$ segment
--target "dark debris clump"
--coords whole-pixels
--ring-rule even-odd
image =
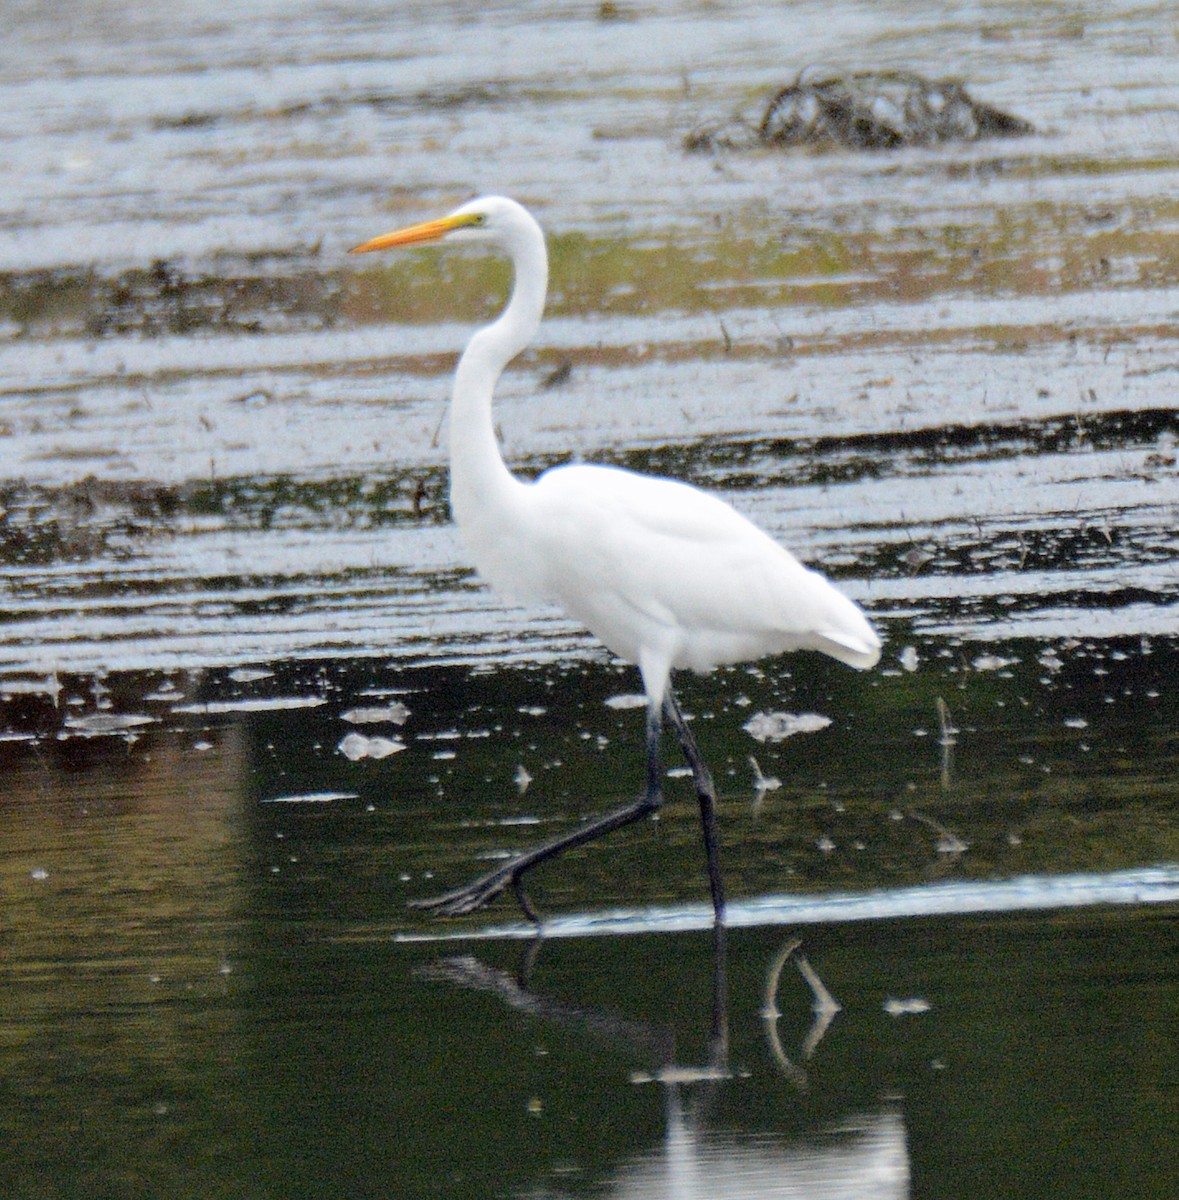
[[[743,118],[694,130],[684,142],[688,150],[806,146],[821,148],[886,149],[1032,133],[1031,123],[973,99],[960,80],[929,80],[915,73],[895,71],[845,74],[806,70],[774,96],[758,122]]]

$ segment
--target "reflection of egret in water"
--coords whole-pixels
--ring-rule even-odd
[[[675,1086],[668,1087],[667,1132],[663,1149],[648,1153],[620,1171],[609,1195],[617,1200],[786,1200],[791,1197],[819,1200],[901,1200],[909,1195],[909,1168],[904,1126],[898,1107],[887,1104],[804,1140],[775,1141],[762,1137],[746,1140],[730,1135],[699,1131],[686,1119]]]
[[[515,975],[483,964],[473,956],[451,957],[424,969],[427,976],[499,996],[509,1007],[529,1014],[584,1027],[654,1053],[662,1064],[653,1071],[632,1073],[631,1082],[663,1089],[666,1130],[663,1141],[622,1163],[599,1194],[619,1200],[844,1200],[908,1200],[910,1171],[906,1132],[898,1100],[888,1100],[804,1135],[745,1134],[708,1128],[707,1118],[722,1088],[739,1087],[747,1072],[734,1073],[729,1066],[728,985],[725,928],[717,925],[713,931],[713,996],[708,1061],[702,1066],[679,1065],[675,1061],[672,1032],[598,1009],[577,1007],[533,991],[526,982],[539,942],[535,942],[522,970]],[[792,961],[813,994],[813,1023],[794,1056],[803,1063],[813,1055],[840,1008],[792,939],[780,950],[770,965],[761,1014],[771,1055],[786,1077],[800,1089],[807,1085],[807,1074],[784,1050],[777,1029],[777,991],[783,968]],[[535,1200],[558,1196],[540,1181],[527,1193]]]

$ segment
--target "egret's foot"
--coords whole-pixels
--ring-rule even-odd
[[[518,863],[510,862],[461,887],[436,896],[409,901],[409,907],[445,917],[457,917],[472,913],[492,901],[509,887],[513,887],[525,913],[531,920],[536,921],[536,915],[523,892],[519,880],[523,873]]]
[[[525,916],[539,926],[539,919],[522,885],[522,878],[533,868],[569,850],[631,824],[658,810],[661,800],[657,771],[647,795],[635,803],[587,822],[567,833],[520,853],[494,870],[462,887],[438,896],[409,902],[411,907],[441,916],[451,917],[466,915],[482,907],[511,886]]]

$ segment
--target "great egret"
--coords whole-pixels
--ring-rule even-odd
[[[656,812],[662,804],[661,736],[664,718],[673,726],[694,777],[701,815],[713,907],[717,924],[724,921],[724,892],[718,853],[714,783],[670,687],[672,669],[687,668],[703,673],[718,666],[803,648],[820,651],[856,668],[867,669],[879,661],[881,642],[859,607],[720,499],[686,484],[606,466],[568,465],[550,469],[530,483],[515,478],[503,461],[492,421],[492,391],[505,366],[527,346],[539,327],[546,295],[548,266],[544,235],[529,211],[511,199],[491,196],[470,201],[448,215],[374,238],[351,251],[355,254],[438,240],[483,244],[507,254],[514,268],[513,294],[498,320],[474,333],[457,365],[450,414],[450,501],[461,535],[480,574],[505,597],[520,602],[555,601],[621,658],[639,667],[647,699],[646,790],[642,798],[515,857],[470,884],[414,905],[446,916],[470,913],[512,885],[525,914],[536,920],[520,879],[541,862]]]

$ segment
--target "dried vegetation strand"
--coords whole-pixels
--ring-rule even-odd
[[[866,71],[849,74],[821,72],[809,68],[800,73],[795,82],[777,92],[758,121],[740,117],[731,121],[697,128],[684,141],[688,150],[740,149],[760,146],[871,149],[884,149],[1022,135],[1033,132],[1033,126],[1025,120],[973,99],[959,79],[930,80],[910,71]]]

